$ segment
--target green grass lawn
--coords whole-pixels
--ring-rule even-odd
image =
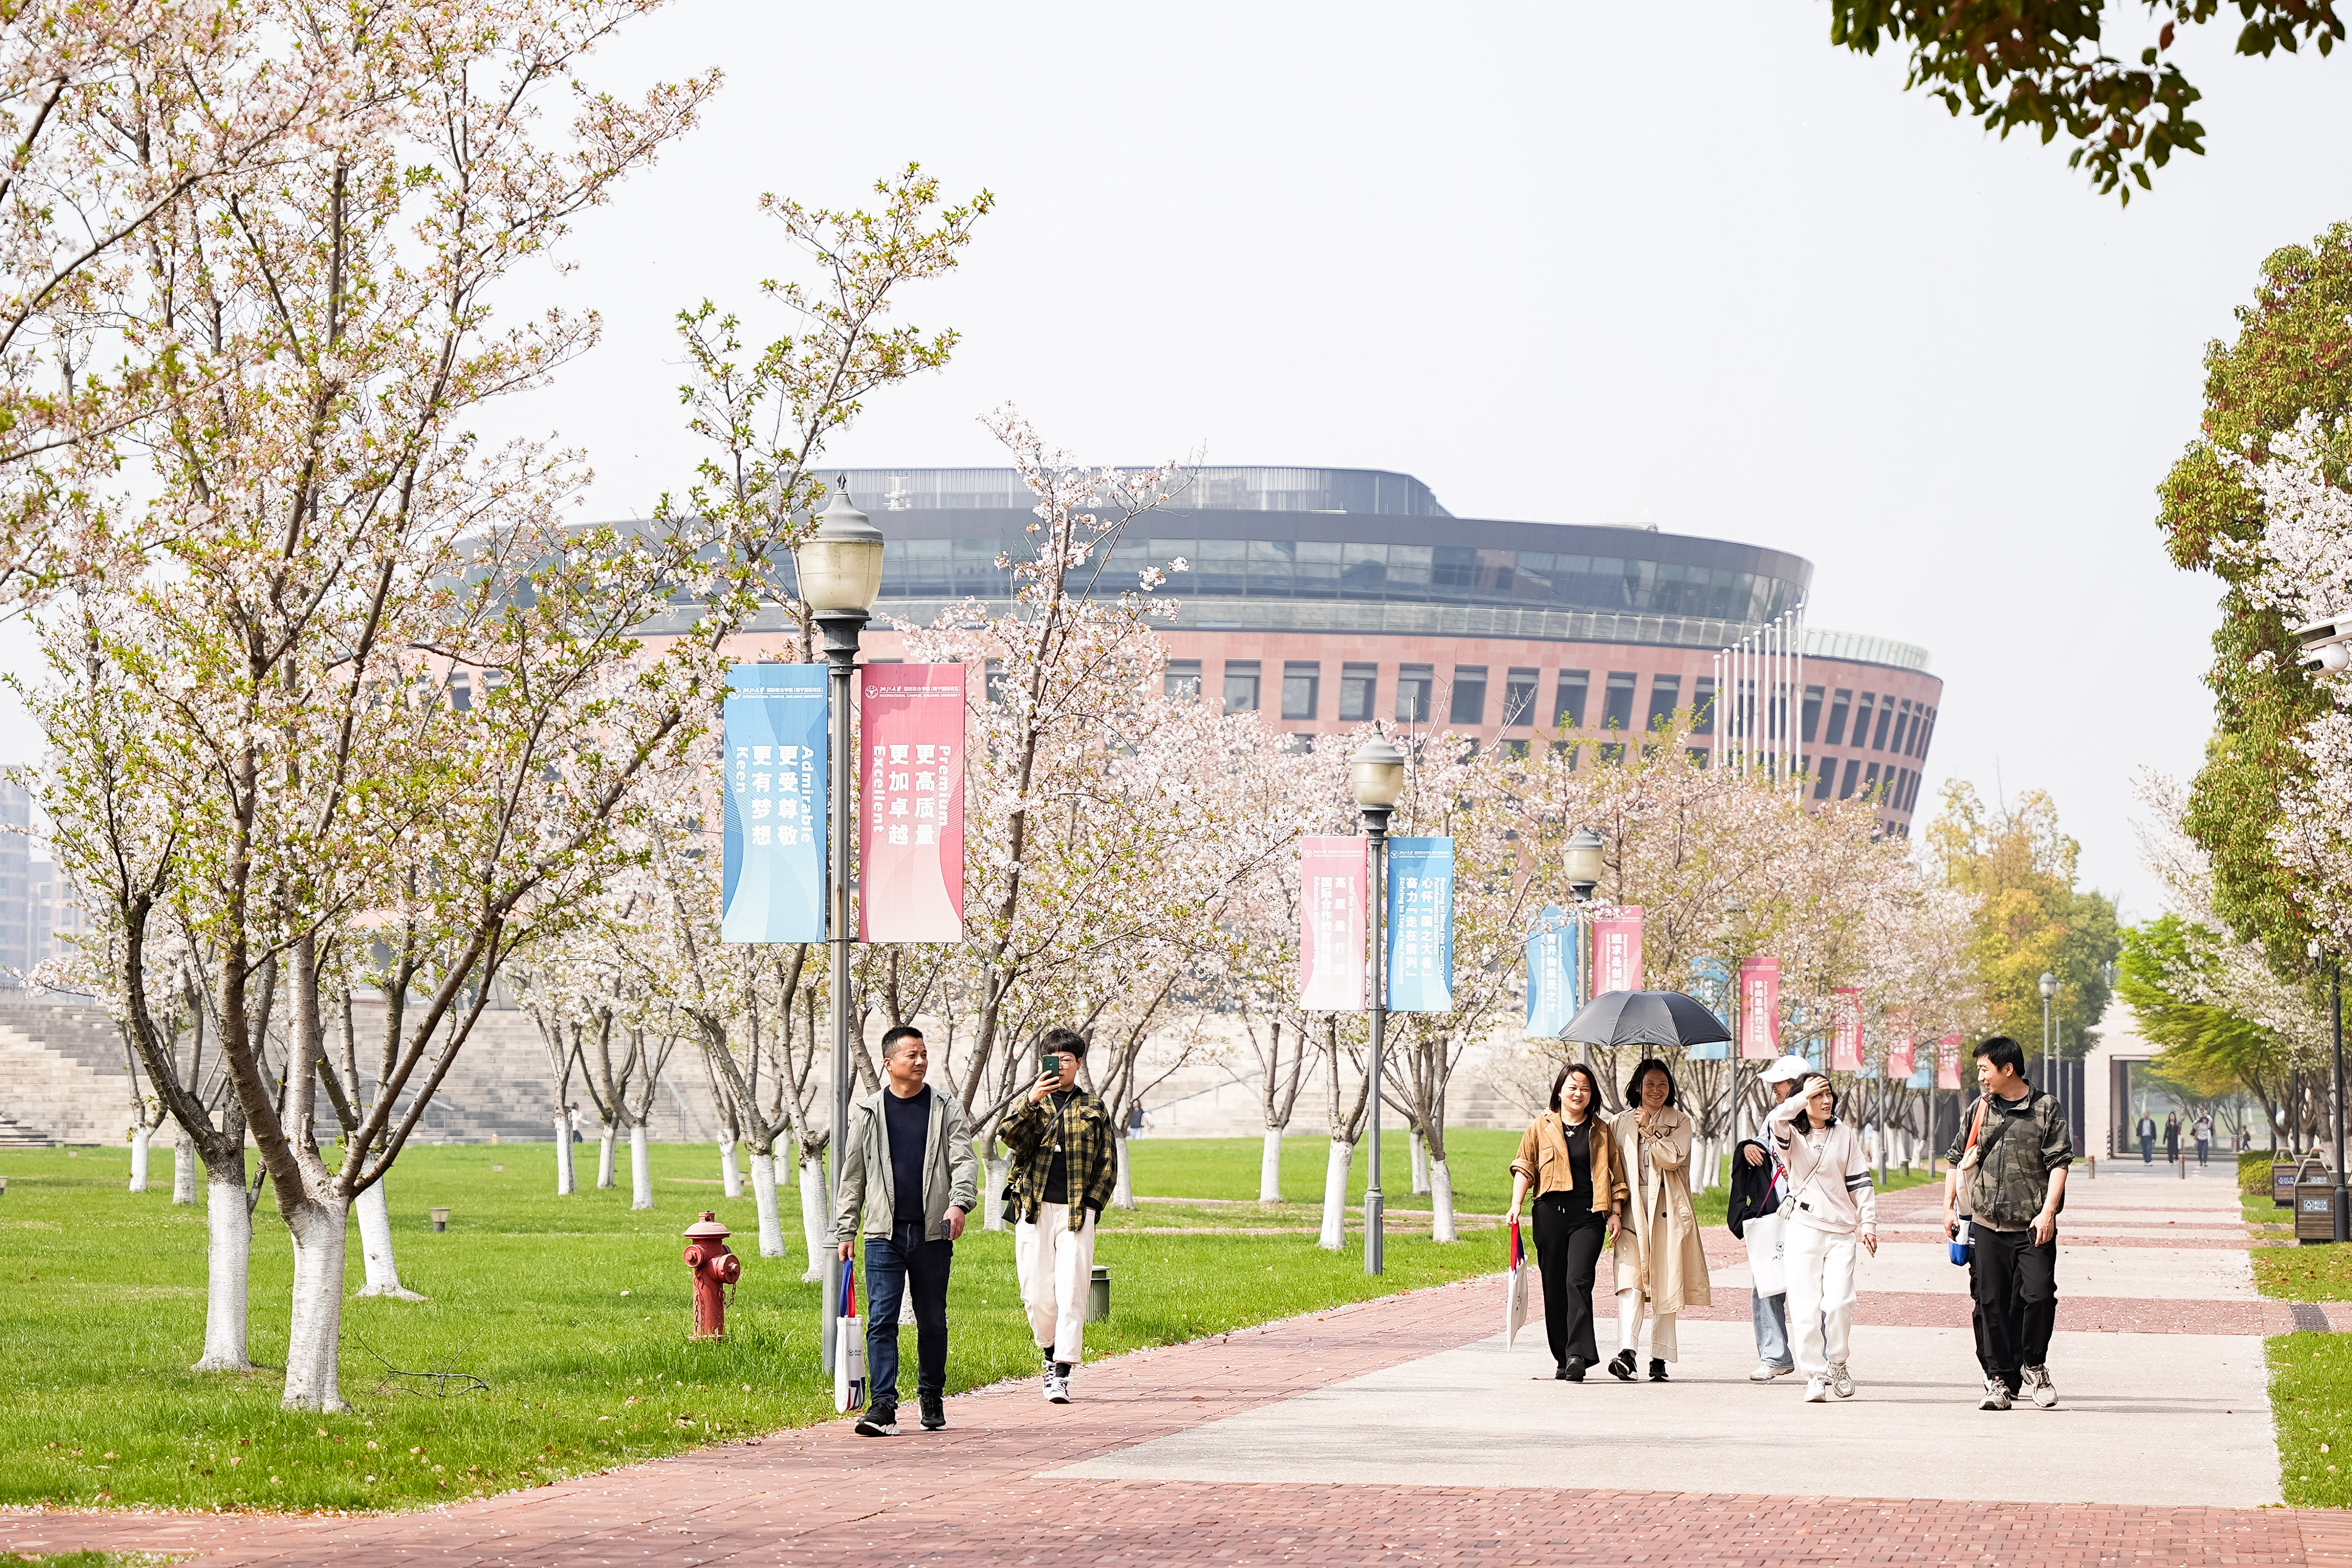
[[[2352,1508],[2352,1337],[2308,1332],[2272,1336],[2265,1342],[2284,1496],[2292,1507]]]
[[[796,1191],[784,1194],[791,1258],[758,1259],[752,1202],[721,1198],[711,1146],[655,1144],[656,1209],[633,1214],[624,1188],[555,1198],[551,1144],[413,1149],[390,1178],[389,1195],[404,1279],[426,1303],[349,1300],[341,1377],[352,1414],[327,1417],[279,1412],[277,1370],[239,1376],[188,1373],[203,1338],[205,1228],[202,1211],[170,1205],[168,1159],[158,1162],[158,1191],[129,1195],[125,1150],[9,1151],[0,1156],[0,1502],[342,1510],[400,1507],[529,1486],[726,1439],[829,1418],[831,1384],[817,1373],[818,1287],[803,1284]],[[1228,1208],[1149,1205],[1116,1220],[1097,1248],[1114,1282],[1112,1321],[1089,1329],[1089,1353],[1112,1354],[1496,1269],[1500,1243],[1490,1232],[1442,1247],[1405,1222],[1393,1227],[1385,1278],[1366,1279],[1359,1252],[1324,1253],[1308,1235],[1119,1235],[1119,1228]],[[1010,1236],[973,1229],[958,1247],[950,1392],[1034,1373],[1035,1351],[1017,1310]],[[723,1345],[692,1343],[681,1232],[705,1207],[717,1211],[746,1257]],[[282,1366],[291,1267],[287,1236],[267,1195],[256,1215],[251,1348],[257,1363]],[[1145,1141],[1136,1145],[1139,1191],[1220,1197],[1217,1150]],[[402,1370],[467,1370],[488,1381],[489,1393],[428,1398],[388,1384],[377,1357]],[[1507,1199],[1507,1174],[1481,1187],[1496,1210]],[[448,1232],[431,1233],[426,1208],[452,1208]],[[1401,1204],[1410,1182],[1400,1140],[1394,1162]],[[913,1336],[907,1334],[902,1392],[911,1399]],[[1255,1197],[1257,1144],[1250,1142],[1245,1191]],[[350,1288],[361,1282],[355,1227]]]

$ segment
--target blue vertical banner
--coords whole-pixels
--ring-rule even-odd
[[[723,710],[724,740],[721,784],[724,852],[720,935],[725,942],[767,943],[821,942],[827,938],[827,670],[815,664],[740,664],[730,669]]]
[[[1399,1012],[1447,1012],[1452,1010],[1454,842],[1450,837],[1400,837],[1388,840],[1387,916],[1388,1008]]]
[[[1557,1038],[1572,1018],[1577,988],[1580,929],[1571,916],[1558,908],[1547,906],[1537,913],[1526,938],[1527,1004],[1524,1034],[1527,1038]]]
[[[1690,961],[1694,978],[1700,988],[1700,995],[1718,1019],[1728,1028],[1734,990],[1730,965],[1720,958],[1702,956]],[[1689,1046],[1686,1051],[1687,1058],[1693,1060],[1726,1060],[1730,1057],[1730,1042],[1727,1039]]]

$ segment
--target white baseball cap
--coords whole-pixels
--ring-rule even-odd
[[[1800,1082],[1817,1071],[1806,1059],[1790,1053],[1780,1058],[1769,1065],[1760,1075],[1760,1081],[1767,1083]]]

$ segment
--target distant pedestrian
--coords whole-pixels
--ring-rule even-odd
[[[2058,1398],[2046,1363],[2056,1311],[2056,1226],[2073,1152],[2067,1116],[2057,1099],[2032,1089],[2023,1077],[2024,1053],[2015,1040],[1997,1035],[1976,1047],[1976,1065],[1982,1094],[1963,1117],[1948,1153],[1944,1224],[1948,1236],[1957,1237],[1964,1213],[1970,1222],[1970,1270],[1975,1340],[1986,1386],[1979,1408],[2006,1411],[2022,1388],[2042,1409],[2054,1406]]]
[[[1067,1404],[1072,1373],[1082,1359],[1085,1314],[1091,1284],[1097,1222],[1117,1183],[1114,1122],[1100,1100],[1076,1082],[1088,1043],[1074,1030],[1055,1026],[1040,1037],[1041,1072],[1024,1104],[1001,1124],[999,1134],[1013,1153],[1014,1170],[1007,1190],[1008,1212],[1015,1216],[1014,1251],[1020,1292],[1043,1362],[1043,1393],[1049,1402]]]
[[[2198,1161],[2200,1167],[2207,1166],[2214,1132],[2213,1123],[2210,1112],[2198,1116],[2193,1128]]]
[[[2178,1163],[2179,1157],[2180,1121],[2178,1112],[2168,1113],[2164,1129],[2164,1136],[2168,1163]]]
[[[1734,1149],[1727,1220],[1735,1237],[1748,1243],[1751,1269],[1751,1317],[1759,1363],[1748,1375],[1751,1382],[1769,1382],[1797,1370],[1787,1327],[1785,1279],[1761,1273],[1778,1251],[1786,1226],[1780,1207],[1789,1194],[1788,1168],[1778,1153],[1758,1140],[1742,1140]],[[1765,1068],[1759,1079],[1779,1104],[1792,1096],[1811,1069],[1803,1058],[1786,1054]],[[1750,1242],[1750,1226],[1757,1230],[1757,1238]]]
[[[2151,1117],[2144,1111],[2137,1122],[2136,1130],[2145,1164],[2151,1163],[2156,1126]]]
[[[1534,1236],[1549,1342],[1559,1380],[1582,1382],[1586,1369],[1599,1360],[1592,1312],[1592,1293],[1599,1255],[1615,1233],[1629,1190],[1608,1126],[1601,1116],[1598,1079],[1589,1066],[1574,1062],[1562,1069],[1552,1089],[1549,1110],[1528,1126],[1514,1160],[1511,1215],[1515,1224],[1531,1183],[1535,1187]]]
[[[867,1292],[868,1408],[855,1430],[866,1437],[896,1436],[901,1300],[911,1290],[918,1349],[917,1389],[924,1430],[945,1426],[943,1402],[948,1347],[947,1299],[954,1243],[963,1233],[966,1214],[978,1203],[978,1167],[968,1115],[960,1100],[927,1087],[928,1048],[920,1031],[901,1024],[882,1037],[885,1086],[852,1106],[841,1157],[835,1229],[839,1258],[848,1260],[862,1216]]]
[[[1711,1305],[1708,1270],[1689,1194],[1688,1172],[1696,1124],[1679,1109],[1673,1077],[1663,1061],[1647,1058],[1636,1066],[1624,1091],[1628,1106],[1610,1124],[1631,1193],[1626,1219],[1615,1240],[1614,1271],[1619,1313],[1620,1351],[1608,1365],[1612,1375],[1630,1382],[1635,1374],[1640,1328],[1645,1301],[1654,1316],[1648,1379],[1667,1381],[1667,1363],[1678,1361],[1676,1316],[1685,1304]]]
[[[1852,1315],[1855,1300],[1856,1241],[1875,1256],[1875,1192],[1868,1159],[1853,1129],[1836,1118],[1834,1091],[1825,1075],[1807,1078],[1799,1095],[1773,1109],[1765,1124],[1773,1147],[1789,1169],[1790,1195],[1783,1205],[1787,1225],[1784,1250],[1789,1310],[1796,1327],[1795,1362],[1807,1379],[1805,1400],[1821,1403],[1833,1391],[1840,1399],[1852,1397],[1855,1387],[1847,1367]]]

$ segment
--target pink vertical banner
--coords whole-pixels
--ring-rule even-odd
[[[1886,1047],[1884,1076],[1890,1080],[1909,1079],[1916,1070],[1913,1036],[1913,1014],[1911,1008],[1890,1009],[1887,1015],[1888,1042]]]
[[[1936,1087],[1939,1089],[1957,1089],[1962,1087],[1960,1072],[1960,1055],[1962,1037],[1957,1031],[1948,1034],[1937,1042],[1937,1071]]]
[[[1859,1071],[1863,1065],[1863,1024],[1861,993],[1857,987],[1840,987],[1832,992],[1832,1026],[1830,1047],[1830,1068],[1836,1071]]]
[[[964,763],[966,685],[964,665],[883,664],[862,666],[860,700],[859,938],[866,942],[951,942],[962,940]]]
[[[1307,1011],[1356,1012],[1366,1008],[1368,839],[1359,837],[1304,837],[1300,842],[1300,1008]]]
[[[1780,997],[1779,964],[1776,957],[1757,955],[1743,962],[1739,975],[1740,1018],[1739,1037],[1741,1059],[1769,1060],[1780,1055],[1779,1014]]]
[[[1629,991],[1643,989],[1643,940],[1644,910],[1639,906],[1618,906],[1612,916],[1592,921],[1594,995],[1614,991]]]

